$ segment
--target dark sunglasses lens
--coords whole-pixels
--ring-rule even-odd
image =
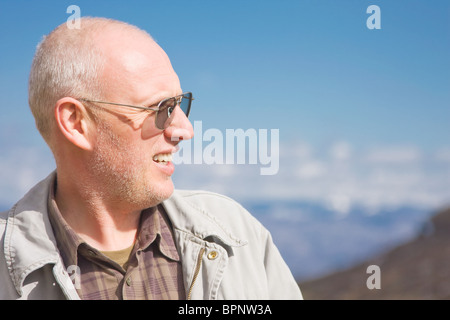
[[[156,117],[156,127],[162,130],[165,129],[166,123],[167,119],[168,120],[176,106],[176,101],[173,97],[169,99],[165,100],[161,103],[158,111]]]
[[[192,99],[192,93],[185,93],[184,95],[183,93],[182,99],[180,105],[180,107],[187,117],[189,116],[191,103]]]
[[[162,130],[164,130],[170,123],[171,116],[173,112],[177,105],[177,101],[180,101],[180,97],[175,98],[170,98],[165,100],[161,102],[159,109],[156,116],[156,127]],[[184,93],[181,97],[180,107],[187,117],[189,116],[192,98],[192,93]]]

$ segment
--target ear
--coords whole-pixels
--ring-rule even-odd
[[[65,138],[73,144],[78,147],[85,150],[92,150],[92,145],[89,134],[89,125],[91,121],[87,114],[85,107],[78,100],[68,97],[64,97],[57,101],[54,109],[56,122],[58,128]]]

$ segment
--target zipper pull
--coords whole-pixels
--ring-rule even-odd
[[[191,295],[193,288],[195,282],[197,278],[201,267],[203,255],[204,255],[206,248],[202,247],[200,251],[197,260],[197,262],[194,274],[193,279],[188,292],[187,299],[187,300],[191,300]]]

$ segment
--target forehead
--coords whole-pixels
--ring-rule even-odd
[[[158,99],[177,94],[181,91],[178,77],[173,69],[168,56],[158,44],[147,35],[134,30],[119,29],[112,32],[103,33],[101,39],[101,45],[105,59],[105,63],[102,76],[104,83],[105,93],[108,97],[117,101],[142,104],[152,98]]]

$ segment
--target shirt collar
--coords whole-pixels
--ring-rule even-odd
[[[161,253],[166,256],[166,257],[175,261],[181,261],[173,239],[173,233],[171,224],[164,209],[160,204],[158,206],[147,209],[142,212],[138,240],[139,249],[144,250],[156,240],[156,243]]]

